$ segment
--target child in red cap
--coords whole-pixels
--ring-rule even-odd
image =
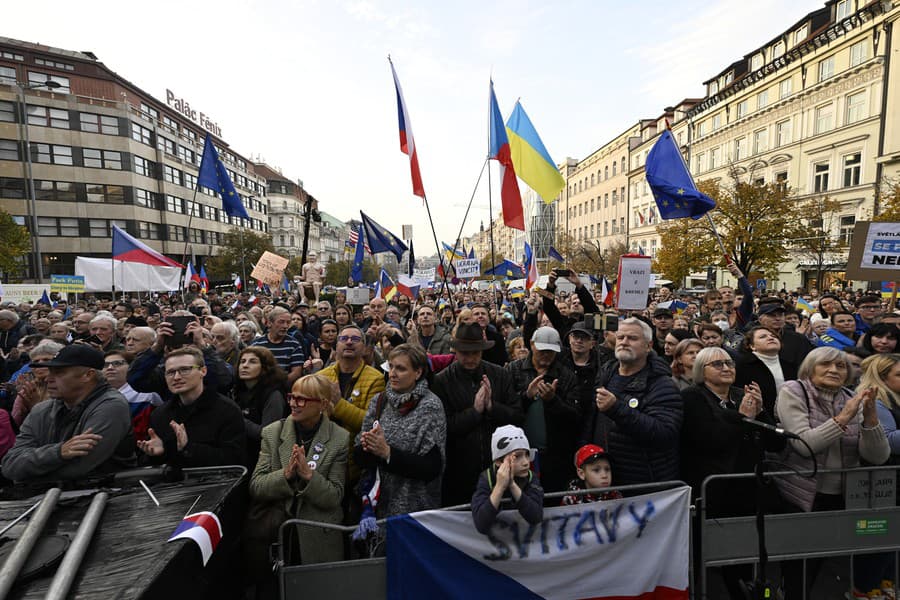
[[[590,489],[609,488],[612,484],[612,470],[608,455],[602,447],[592,444],[586,444],[575,453],[575,463],[578,479],[573,479],[570,483],[568,489],[574,492]],[[565,496],[562,501],[562,505],[571,505],[606,500],[619,499],[623,497],[619,491],[614,490],[599,493],[573,494]]]

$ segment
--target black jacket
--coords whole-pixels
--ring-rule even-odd
[[[760,454],[755,440],[760,440],[764,449],[775,453],[784,449],[786,439],[772,432],[757,436],[758,431],[743,422],[743,415],[736,410],[744,396],[742,388],[732,387],[729,396],[735,406],[725,408],[711,390],[701,385],[687,388],[681,392],[684,409],[684,418],[681,436],[681,467],[682,479],[691,486],[694,498],[701,495],[701,489],[704,479],[710,475],[753,472]],[[706,503],[709,509],[722,516],[729,514],[749,514],[753,511],[755,483],[753,479],[711,481],[707,491]],[[774,417],[763,410],[755,419],[770,424],[774,424]]]
[[[524,409],[525,417],[525,431],[533,447],[537,447],[536,440],[530,431],[528,414],[536,402],[542,402],[544,423],[546,432],[546,448],[541,449],[539,469],[542,486],[548,491],[552,492],[565,490],[569,481],[575,476],[574,458],[582,414],[579,409],[577,383],[574,375],[557,356],[545,375],[558,380],[556,394],[551,400],[543,401],[537,397],[529,399],[526,393],[529,385],[537,375],[530,356],[511,362],[507,367],[513,378],[513,384]]]
[[[736,374],[734,386],[741,387],[755,381],[759,386],[762,394],[764,410],[771,415],[776,414],[774,409],[778,391],[775,384],[775,380],[770,370],[754,353],[740,352],[736,360]],[[793,380],[797,378],[798,363],[794,363],[780,354],[778,355],[785,381]]]
[[[487,534],[495,521],[499,511],[490,501],[490,497],[496,477],[496,467],[492,466],[480,475],[476,489],[471,499],[471,507],[474,525],[480,533]],[[512,502],[519,513],[528,523],[535,525],[541,523],[543,516],[543,489],[530,471],[527,477],[518,478],[514,479],[522,492],[519,500],[516,504],[508,489],[504,492],[503,499]]]
[[[618,486],[679,479],[679,438],[682,419],[682,404],[680,394],[672,379],[668,364],[652,353],[642,370],[629,378],[622,392],[617,395],[617,401],[606,413],[600,413],[593,402],[584,421],[586,427],[582,442],[598,444],[609,452],[614,467],[613,480]],[[598,375],[596,385],[606,387],[618,372],[619,364],[615,359],[604,365]]]
[[[195,467],[244,464],[246,436],[242,412],[234,402],[213,390],[205,389],[203,394],[191,405],[183,405],[176,396],[151,413],[150,425],[163,442],[165,449],[164,456],[149,458],[151,463],[165,463],[181,467]],[[188,443],[181,451],[177,450],[175,434],[170,425],[172,420],[185,426]]]
[[[508,354],[506,348],[506,341],[502,334],[492,325],[488,325],[484,331],[485,339],[495,341],[494,347],[483,351],[482,356],[483,360],[494,364],[503,367],[509,360]]]
[[[513,387],[511,377],[503,368],[483,360],[476,372],[468,372],[455,362],[435,376],[430,389],[442,400],[447,422],[446,463],[443,477],[442,501],[445,506],[469,503],[480,473],[491,464],[490,439],[495,428],[508,424],[521,426],[524,416],[520,400]],[[474,399],[481,382],[482,375],[486,375],[491,383],[492,410],[480,413],[474,409]]]

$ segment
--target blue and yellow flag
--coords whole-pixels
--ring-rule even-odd
[[[553,202],[565,185],[565,181],[554,163],[532,123],[519,102],[517,102],[514,109],[507,122],[506,127],[512,159],[516,174],[541,196],[546,203]]]

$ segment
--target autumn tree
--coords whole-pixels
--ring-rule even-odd
[[[732,170],[730,183],[724,186],[716,181],[700,181],[698,187],[716,201],[716,208],[709,213],[725,247],[726,254],[745,273],[759,271],[771,277],[777,276],[779,266],[789,258],[791,244],[784,241],[799,238],[802,230],[802,211],[791,190],[778,183],[752,183],[753,173],[748,176],[749,181],[744,181]],[[723,259],[709,219],[704,217],[698,220],[682,219],[664,221],[659,230],[662,240],[662,248],[657,256],[656,268],[674,281],[680,281],[689,273],[714,264],[721,264]]]
[[[31,251],[31,242],[27,228],[16,223],[8,212],[0,210],[0,270],[6,275],[17,271],[22,267],[19,259]]]
[[[211,279],[228,279],[232,273],[242,274],[245,267],[248,279],[254,265],[264,251],[275,252],[271,235],[244,229],[243,238],[239,229],[235,227],[225,233],[222,245],[222,252],[218,255],[210,257],[206,262],[206,270]]]
[[[352,266],[352,261],[335,261],[331,257],[326,265],[325,284],[341,287],[348,285],[348,280]],[[362,282],[369,283],[375,281],[379,274],[380,268],[371,257],[366,256],[363,262],[363,267]]]
[[[838,260],[845,254],[847,247],[846,239],[840,235],[840,202],[825,196],[816,196],[801,202],[799,208],[801,220],[793,240],[785,240],[799,257],[816,269],[816,289],[823,289],[823,276],[827,266]]]
[[[900,179],[885,179],[881,184],[879,191],[879,198],[883,207],[872,220],[878,222],[900,222]]]
[[[585,266],[578,271],[594,275],[604,275],[608,277],[615,278],[621,256],[628,253],[628,248],[623,241],[616,241],[605,245],[601,240],[584,240],[578,248],[577,255],[586,261]]]

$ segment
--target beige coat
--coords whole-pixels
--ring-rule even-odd
[[[284,478],[283,469],[289,462],[293,446],[297,442],[294,425],[290,418],[270,424],[262,430],[260,455],[250,482],[250,494],[253,499],[265,501],[282,501],[288,514],[296,497],[296,511],[291,515],[295,518],[341,525],[343,519],[342,502],[345,484],[349,438],[348,432],[331,421],[323,414],[323,421],[311,444],[306,458],[317,463],[312,478],[308,483],[301,480],[289,482]],[[341,534],[322,528],[305,527],[298,527],[302,564],[343,560],[343,543]]]

